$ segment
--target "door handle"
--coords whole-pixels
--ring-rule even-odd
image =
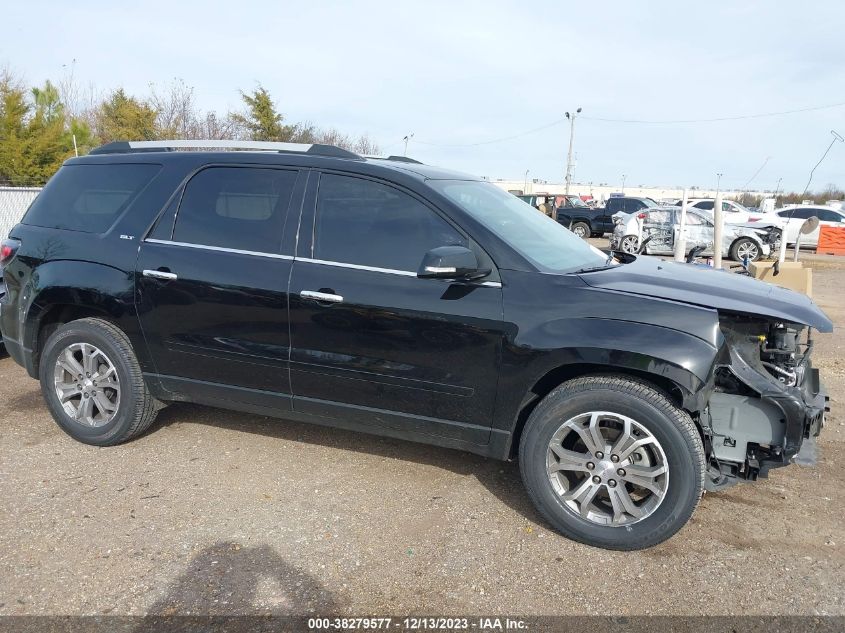
[[[299,293],[301,298],[308,299],[323,303],[342,303],[344,298],[340,295],[327,293],[316,291],[304,290]]]
[[[144,277],[149,277],[164,280],[175,280],[178,278],[177,274],[170,272],[155,270],[146,269],[142,271]]]

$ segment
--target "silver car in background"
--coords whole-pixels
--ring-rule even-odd
[[[631,253],[638,253],[642,244],[642,253],[652,255],[673,255],[676,241],[680,234],[680,209],[672,207],[659,207],[631,214],[618,214],[614,216],[615,227],[610,239],[610,249]],[[722,256],[738,261],[754,261],[771,256],[777,250],[780,237],[780,229],[774,226],[725,223],[722,240]],[[703,256],[714,255],[714,226],[712,213],[691,208],[687,212],[685,230],[687,252],[698,246],[704,247]]]

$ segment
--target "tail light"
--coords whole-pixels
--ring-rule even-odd
[[[5,239],[0,246],[0,267],[5,266],[14,256],[20,246],[20,241],[13,239]]]
[[[647,214],[644,212],[642,212],[637,215],[637,218],[643,220],[647,218]]]

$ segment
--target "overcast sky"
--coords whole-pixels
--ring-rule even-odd
[[[129,92],[146,95],[149,83],[166,84],[177,77],[194,87],[203,109],[239,109],[239,92],[263,83],[289,121],[307,120],[354,134],[369,133],[387,153],[402,153],[404,134],[415,133],[408,154],[426,162],[494,178],[522,179],[527,168],[531,177],[562,181],[570,128],[564,122],[505,141],[473,145],[518,134],[561,120],[566,110],[584,108],[575,131],[576,181],[618,183],[625,172],[628,184],[714,186],[718,171],[724,187],[741,187],[766,163],[749,188],[774,188],[780,176],[786,189],[802,191],[810,171],[831,140],[831,128],[845,135],[845,106],[782,116],[721,122],[664,125],[606,122],[594,119],[682,120],[740,116],[845,103],[845,3],[804,1],[662,2],[401,1],[169,2],[7,2],[0,39],[0,61],[33,83],[60,79],[72,64],[76,79],[102,90],[122,86]],[[812,189],[833,183],[845,188],[845,144],[837,143],[814,177]]]

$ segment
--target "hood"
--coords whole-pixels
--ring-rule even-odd
[[[630,263],[580,274],[581,279],[591,287],[659,298],[721,310],[761,316],[810,326],[822,332],[832,332],[833,323],[812,300],[802,294],[745,276],[715,270],[707,267],[653,259],[638,258]]]

